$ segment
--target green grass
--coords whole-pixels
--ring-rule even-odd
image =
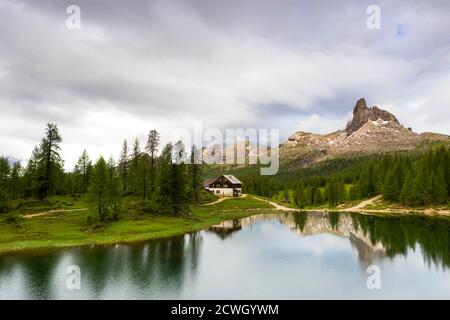
[[[4,253],[29,250],[55,248],[96,244],[106,244],[139,241],[178,235],[199,230],[226,220],[244,217],[257,213],[271,213],[275,212],[269,205],[249,196],[245,198],[232,198],[211,206],[194,206],[190,208],[191,215],[185,216],[150,215],[138,210],[139,199],[129,198],[125,199],[123,205],[124,209],[120,220],[106,223],[97,228],[93,228],[87,217],[95,215],[94,209],[83,211],[53,213],[43,216],[31,218],[23,218],[23,214],[41,212],[49,210],[86,208],[89,204],[85,198],[73,199],[69,197],[53,197],[47,205],[36,202],[25,204],[13,213],[0,216],[0,253]],[[13,215],[16,219],[10,219]]]
[[[450,201],[444,204],[419,205],[417,206],[409,206],[401,203],[389,201],[383,199],[379,199],[379,200],[372,204],[367,205],[365,209],[376,210],[402,209],[414,211],[423,210],[450,210]]]
[[[244,198],[234,198],[228,199],[213,206],[219,210],[226,210],[247,209],[262,209],[266,208],[268,209],[273,208],[271,205],[265,202],[257,200],[252,196],[248,196]]]

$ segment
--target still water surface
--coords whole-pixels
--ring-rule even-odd
[[[138,244],[74,248],[55,251],[5,256],[0,256],[0,299],[294,299],[335,298],[340,299],[441,298],[450,299],[450,220],[413,217],[390,218],[340,213],[284,213],[271,215],[262,215],[226,222],[207,230],[167,239],[150,241]],[[67,286],[67,267],[75,264],[81,269],[81,290],[69,290]],[[369,276],[366,269],[372,265],[379,266],[381,285],[381,290],[369,290],[366,283]]]

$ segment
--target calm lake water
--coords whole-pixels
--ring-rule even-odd
[[[295,213],[264,215],[226,222],[204,231],[162,240],[155,240],[138,244],[76,248],[40,253],[0,256],[0,299],[296,299],[335,298],[339,299],[420,298],[450,298],[450,224],[449,220],[413,217],[385,218],[355,214]],[[81,290],[69,290],[67,286],[68,277],[67,270],[69,265],[78,265],[81,271]],[[381,290],[369,290],[366,283],[368,278],[367,268],[374,265],[380,269]]]

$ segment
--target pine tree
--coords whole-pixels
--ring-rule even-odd
[[[126,138],[123,142],[122,150],[120,155],[119,162],[119,175],[122,181],[123,187],[123,191],[126,192],[128,191],[128,180],[129,176],[128,171],[128,165],[129,157],[128,144]]]
[[[188,167],[189,181],[189,193],[190,197],[194,203],[198,203],[200,199],[200,194],[203,188],[202,182],[203,180],[202,174],[203,170],[200,152],[199,152],[194,144],[191,149],[190,159],[190,163]]]
[[[187,200],[187,194],[186,189],[187,183],[186,179],[185,150],[184,144],[179,140],[174,146],[174,161],[171,166],[172,202],[173,209],[175,213],[179,213],[184,211]]]
[[[306,206],[306,202],[305,185],[303,181],[299,181],[295,192],[295,200],[294,198],[295,203],[299,208],[303,208]]]
[[[3,213],[8,211],[9,209],[9,200],[10,202],[9,196],[6,189],[2,188],[0,188],[0,213]]]
[[[53,192],[55,192],[57,180],[59,175],[62,171],[63,165],[63,161],[60,155],[60,144],[62,141],[57,125],[49,123],[46,129],[46,135],[42,140],[40,146],[40,157],[38,163],[39,176],[38,177],[38,196],[41,200],[47,197]]]
[[[40,149],[36,146],[33,151],[31,157],[28,162],[27,166],[24,173],[24,197],[30,197],[37,196],[38,190],[38,164],[40,156]]]
[[[136,137],[135,139],[133,149],[130,162],[129,174],[130,180],[129,182],[130,186],[130,190],[135,193],[138,191],[140,179],[139,165],[141,154],[140,146],[139,141]]]
[[[8,211],[10,198],[8,191],[8,185],[10,173],[10,167],[8,159],[4,157],[0,157],[0,212],[4,212]]]
[[[138,192],[141,196],[144,205],[146,205],[147,201],[152,194],[151,189],[150,183],[151,179],[151,161],[150,156],[146,153],[142,153],[139,159],[138,171],[139,173],[138,188]]]
[[[399,199],[402,203],[406,204],[411,205],[414,203],[413,192],[413,179],[412,172],[410,171],[409,170],[406,176],[403,184]]]
[[[90,176],[92,172],[92,163],[89,158],[88,154],[86,150],[85,149],[79,158],[75,166],[74,173],[76,175],[76,179],[80,182],[76,183],[80,186],[77,186],[77,192],[79,192],[83,194],[87,192],[88,191]]]
[[[388,169],[386,176],[385,181],[382,189],[384,198],[387,200],[396,201],[398,203],[401,190],[403,184],[402,177],[402,172],[398,164]]]
[[[110,173],[107,165],[103,157],[100,157],[96,163],[93,169],[93,173],[91,185],[90,189],[91,199],[95,202],[97,209],[98,215],[98,219],[102,221],[106,219],[108,210],[108,201],[109,195],[108,193],[109,189]]]
[[[314,198],[313,189],[312,187],[308,185],[305,189],[305,205],[308,206],[313,204],[314,202]]]
[[[326,194],[328,202],[330,207],[335,207],[339,202],[339,194],[338,185],[335,179],[331,179],[326,186]]]
[[[360,190],[359,184],[357,184],[352,186],[351,186],[349,190],[349,199],[352,201],[357,200],[362,198]]]
[[[438,151],[439,155],[439,163],[438,168],[443,171],[443,179],[445,182],[446,187],[447,191],[447,196],[450,196],[450,146],[447,150],[444,146],[441,146]],[[440,176],[439,179],[441,179]]]
[[[341,180],[340,179],[337,183],[336,188],[337,186],[338,199],[338,203],[340,203],[346,201],[348,197],[345,185],[343,181]]]
[[[12,200],[16,200],[17,199],[22,195],[21,186],[21,174],[22,170],[21,163],[17,161],[13,165],[11,171],[9,187],[9,192]]]
[[[162,204],[163,208],[172,208],[172,189],[171,178],[172,156],[172,151],[173,147],[171,143],[168,143],[163,149],[160,158],[158,162],[158,203]]]
[[[8,185],[8,182],[11,170],[8,159],[4,157],[0,157],[0,188],[1,188],[7,189]]]
[[[322,193],[320,189],[321,188],[316,188],[314,195],[314,202],[312,203],[317,204],[321,204],[323,202]]]
[[[362,197],[372,197],[375,193],[375,189],[374,173],[374,169],[372,163],[369,163],[371,164],[365,166],[362,171],[359,186],[360,186],[360,190]]]
[[[415,205],[422,205],[426,203],[428,198],[427,193],[427,178],[424,171],[423,170],[419,170],[413,180],[413,182],[411,194],[412,204]]]
[[[108,172],[107,185],[107,194],[106,199],[107,211],[110,215],[111,219],[116,220],[119,218],[119,214],[121,209],[121,199],[123,191],[122,181],[120,177],[115,163],[113,158],[111,157],[108,162],[107,167]]]
[[[433,202],[439,204],[443,204],[447,202],[447,183],[445,180],[445,170],[442,166],[437,172],[437,173],[434,177],[433,199]]]
[[[156,158],[159,145],[160,141],[160,137],[159,133],[155,130],[151,130],[148,135],[146,147],[146,151],[147,151],[150,157],[150,190],[152,194],[153,194],[155,190],[156,180]]]

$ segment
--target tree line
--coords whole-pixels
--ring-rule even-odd
[[[166,144],[159,154],[160,134],[155,130],[150,130],[144,148],[140,146],[139,139],[135,139],[131,148],[125,139],[117,163],[112,156],[107,160],[102,156],[93,164],[86,150],[83,151],[71,172],[66,172],[61,154],[62,137],[56,124],[47,124],[44,136],[39,145],[35,147],[25,167],[18,160],[12,163],[5,157],[0,157],[0,212],[6,212],[14,209],[14,203],[21,199],[36,198],[45,202],[51,195],[86,195],[96,207],[99,220],[117,219],[121,211],[122,197],[127,196],[139,197],[142,210],[150,213],[161,212],[176,214],[187,212],[187,205],[200,201],[203,195],[203,164],[198,164],[199,150],[193,145],[188,153],[181,141]]]
[[[327,204],[332,207],[344,202],[364,199],[378,195],[382,195],[387,200],[412,206],[445,204],[449,201],[450,193],[450,148],[442,146],[422,152],[397,153],[373,156],[372,158],[364,158],[356,162],[337,159],[337,165],[332,162],[306,169],[310,174],[301,178],[294,179],[274,177],[263,177],[251,175],[240,177],[244,184],[244,191],[267,197],[280,196],[282,201],[290,202],[301,208],[313,205]],[[336,171],[330,171],[329,167],[342,167]],[[344,163],[350,163],[347,167],[340,166]],[[302,175],[298,171],[296,175]]]

